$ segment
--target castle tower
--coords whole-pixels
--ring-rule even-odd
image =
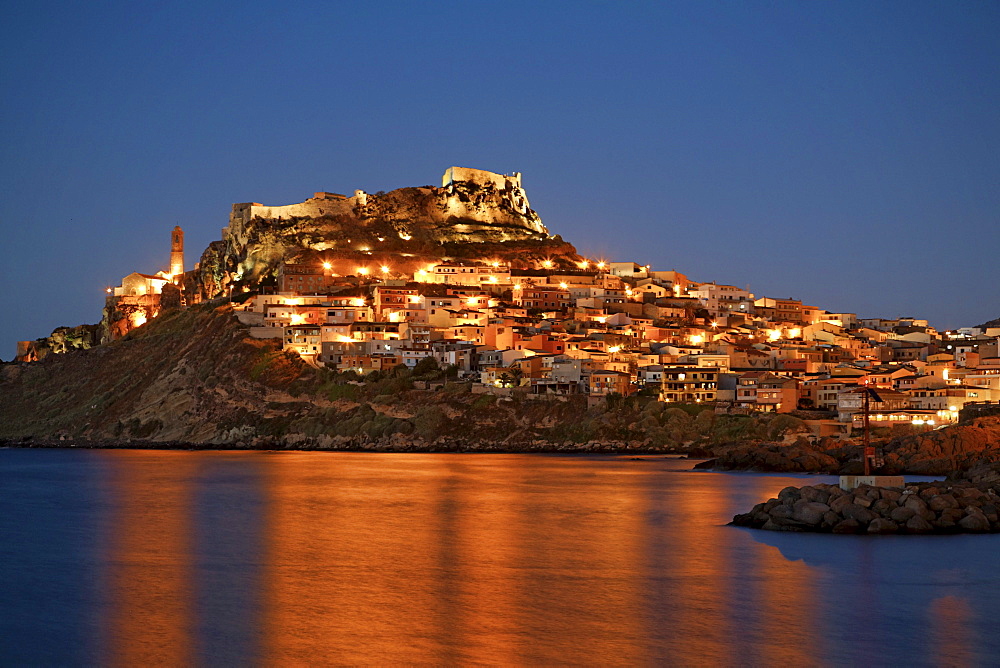
[[[182,229],[176,225],[171,234],[171,253],[169,274],[173,276],[178,276],[184,273],[183,240],[184,236]]]

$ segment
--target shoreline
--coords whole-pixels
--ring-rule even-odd
[[[376,442],[347,439],[343,442],[321,443],[306,439],[284,443],[279,439],[263,439],[257,442],[215,443],[176,441],[65,439],[8,439],[0,439],[0,449],[97,450],[198,451],[259,452],[339,452],[405,454],[511,454],[655,456],[690,461],[693,472],[734,473],[810,476],[838,476],[842,473],[826,471],[808,471],[755,466],[744,467],[712,466],[717,457],[699,448],[684,451],[647,445],[616,442],[576,444],[555,444],[546,441],[509,444],[490,442],[475,442],[471,444],[449,439],[437,439],[433,442]],[[948,477],[949,474],[929,474],[923,471],[901,471],[900,475],[915,476]]]
[[[639,445],[634,446],[615,444],[588,444],[578,447],[562,446],[550,443],[526,443],[514,445],[490,444],[477,444],[471,445],[454,442],[424,444],[414,443],[339,443],[330,445],[311,443],[294,443],[284,444],[280,442],[252,443],[204,443],[177,441],[120,441],[80,439],[52,440],[0,439],[0,449],[125,450],[229,451],[264,452],[364,452],[444,454],[449,453],[482,454],[564,454],[657,455],[696,462],[705,461],[708,457],[672,450]]]

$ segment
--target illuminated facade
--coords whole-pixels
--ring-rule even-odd
[[[173,277],[178,277],[184,273],[184,235],[183,231],[179,226],[175,226],[171,234],[171,252],[169,274]]]

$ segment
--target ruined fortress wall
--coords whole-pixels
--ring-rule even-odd
[[[298,204],[293,204],[281,206],[267,206],[259,205],[250,207],[249,213],[250,218],[259,217],[263,219],[274,219],[300,217],[316,218],[324,215],[337,214],[350,214],[354,208],[355,198],[351,197],[343,200],[325,199],[310,199]]]
[[[519,171],[509,175],[505,175],[483,170],[453,166],[446,170],[442,178],[442,187],[446,187],[455,181],[470,181],[482,185],[492,183],[498,189],[503,190],[509,186],[516,188],[521,188],[521,175]]]
[[[359,191],[354,197],[340,198],[314,197],[301,203],[277,206],[268,206],[258,203],[238,203],[233,205],[228,226],[222,230],[223,240],[231,237],[245,243],[244,235],[247,223],[256,217],[264,219],[275,219],[299,217],[312,218],[335,214],[351,214],[360,197],[367,200],[367,195]]]

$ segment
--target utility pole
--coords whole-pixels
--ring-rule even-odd
[[[865,387],[863,393],[864,397],[863,418],[863,457],[864,475],[868,476],[872,475],[871,468],[872,461],[874,458],[874,449],[871,444],[870,433],[870,402],[871,392],[868,387]]]

